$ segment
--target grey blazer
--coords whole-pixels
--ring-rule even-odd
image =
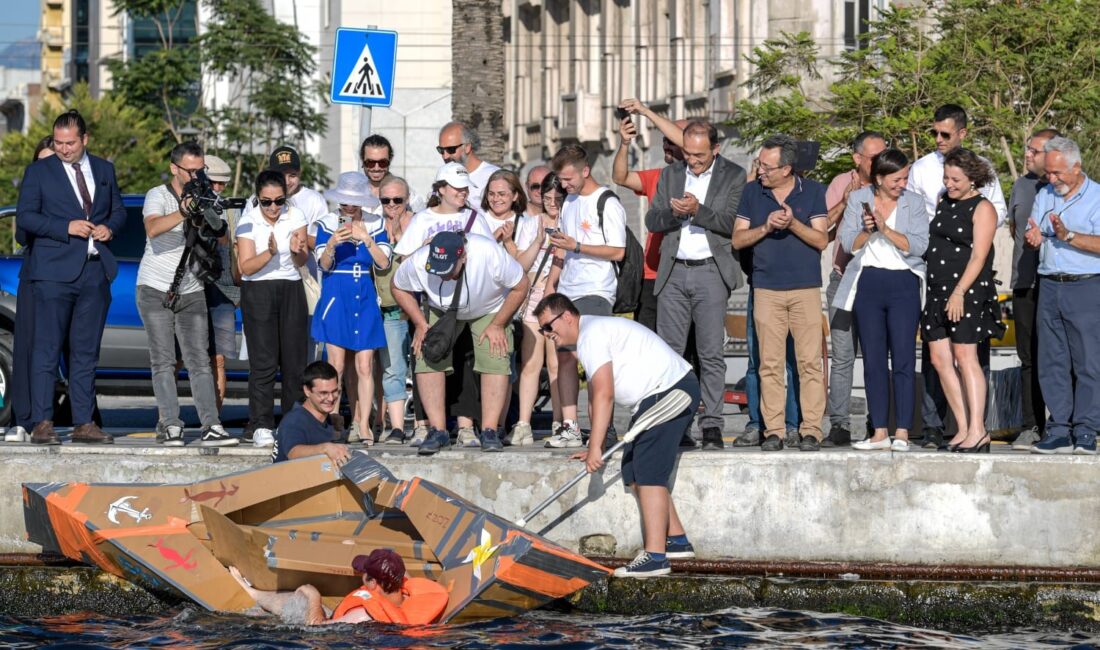
[[[691,219],[691,224],[704,228],[711,252],[726,287],[731,291],[743,285],[743,277],[732,248],[731,236],[742,191],[746,182],[746,172],[742,167],[718,155],[713,164],[712,175],[706,197],[702,197],[698,211]],[[669,279],[679,245],[683,220],[673,215],[669,199],[683,196],[686,181],[687,169],[685,162],[679,161],[665,168],[660,174],[656,194],[644,219],[648,231],[665,233],[660,249],[660,259],[653,293],[658,295]]]

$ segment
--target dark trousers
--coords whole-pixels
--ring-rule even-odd
[[[1041,433],[1045,430],[1046,408],[1042,395],[1038,374],[1034,365],[1038,355],[1038,337],[1036,331],[1036,311],[1038,300],[1038,286],[1027,289],[1016,289],[1013,294],[1013,306],[1016,348],[1021,368],[1022,403],[1024,427],[1028,429],[1036,426]]]
[[[1062,283],[1041,277],[1036,324],[1039,339],[1037,364],[1043,397],[1050,412],[1046,425],[1047,436],[1067,437],[1073,434],[1078,440],[1095,436],[1100,427],[1100,339],[1097,335],[1097,326],[1100,321],[1100,276],[1089,279]]]
[[[474,361],[474,348],[472,335],[468,324],[462,324],[457,336],[452,352],[452,366],[454,371],[446,377],[445,388],[447,399],[448,414],[452,417],[465,417],[479,421],[481,413],[478,375],[473,371]]]
[[[41,280],[33,282],[34,352],[31,387],[32,423],[53,419],[53,399],[58,367],[66,340],[70,348],[68,374],[73,425],[92,423],[95,403],[95,373],[98,362],[102,334],[111,300],[110,283],[101,261],[96,257],[87,261],[78,277],[72,283]]]
[[[658,305],[657,298],[654,294],[655,283],[655,279],[643,279],[639,301],[639,305],[634,315],[634,320],[654,332],[657,332],[657,325]]]
[[[12,426],[21,426],[28,429],[33,425],[32,417],[31,385],[33,352],[34,348],[33,341],[35,327],[34,310],[34,283],[20,278],[17,290],[17,300],[14,330],[12,369],[12,376],[9,393],[12,404]]]
[[[278,279],[274,280],[246,281],[241,286],[241,306],[244,332],[247,343],[249,366],[248,392],[249,398],[249,421],[245,431],[252,432],[259,428],[275,429],[274,408],[274,385],[277,373],[281,371],[281,408],[284,415],[303,397],[301,382],[307,357],[309,317],[301,280]]]
[[[864,375],[868,408],[873,428],[886,428],[889,421],[891,374],[896,411],[896,424],[899,429],[912,429],[914,409],[915,343],[921,307],[919,277],[907,270],[888,270],[871,267],[863,269],[859,278],[853,311],[864,362]]]

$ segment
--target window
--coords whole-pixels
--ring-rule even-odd
[[[844,0],[844,44],[847,49],[859,49],[865,45],[864,38],[868,31],[868,22],[871,18],[870,13],[871,0]]]

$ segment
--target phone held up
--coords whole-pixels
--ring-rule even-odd
[[[878,230],[877,226],[874,222],[873,217],[873,211],[871,207],[868,202],[863,202],[862,205],[864,215],[872,217],[872,223],[871,232],[875,232]]]
[[[629,118],[630,114],[628,110],[621,107],[616,107],[615,112],[616,117],[620,122]]]

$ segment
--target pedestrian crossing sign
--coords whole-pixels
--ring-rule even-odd
[[[347,28],[337,28],[334,49],[330,99],[333,103],[339,103],[385,107],[392,104],[396,59],[397,31]]]

